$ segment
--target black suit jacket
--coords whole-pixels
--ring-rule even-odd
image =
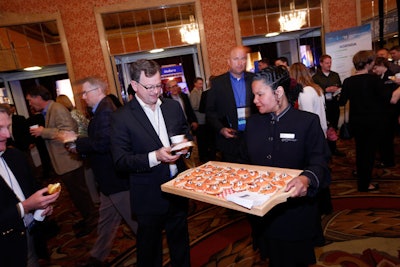
[[[26,236],[27,232],[22,219],[19,214],[16,206],[20,201],[1,176],[0,181],[0,262],[0,266],[26,266],[27,258],[27,241]],[[23,153],[14,148],[7,148],[3,155],[4,159],[16,178],[26,198],[32,195],[37,189],[34,179],[31,174],[29,165]],[[8,177],[3,178],[8,179]]]
[[[251,117],[248,121],[245,137],[245,145],[248,158],[247,164],[284,168],[298,169],[303,170],[302,174],[310,178],[310,185],[307,192],[307,197],[295,198],[289,198],[287,202],[278,205],[265,215],[262,220],[266,230],[265,234],[269,237],[281,240],[311,240],[316,228],[315,224],[317,216],[317,204],[318,198],[314,197],[321,188],[326,188],[330,183],[331,178],[328,166],[330,154],[324,134],[320,126],[319,117],[315,114],[303,111],[297,110],[292,107],[279,117],[279,121],[275,121],[270,114],[258,114]],[[280,135],[284,134],[292,134],[294,138],[285,138]]]
[[[12,118],[12,131],[13,139],[10,137],[7,142],[7,145],[15,147],[23,151],[27,151],[31,140],[31,136],[29,132],[29,127],[27,121],[25,117],[20,115],[14,115],[13,113]]]
[[[188,123],[190,124],[194,122],[197,122],[197,118],[195,114],[189,99],[188,95],[184,93],[180,93],[179,96],[183,103],[184,111],[185,112]],[[171,95],[170,95],[167,97],[172,99]]]
[[[77,150],[79,153],[87,155],[89,158],[91,167],[100,190],[103,194],[108,195],[128,190],[129,186],[128,176],[127,173],[117,172],[113,162],[110,148],[111,142],[110,138],[111,132],[111,115],[117,109],[109,97],[104,97],[100,102],[92,118],[89,123],[88,130],[88,137],[79,138],[76,140]]]
[[[239,162],[238,160],[239,156],[239,151],[238,146],[240,142],[239,138],[235,138],[227,139],[218,132],[224,127],[238,129],[238,119],[236,103],[230,77],[230,72],[221,75],[212,80],[212,86],[207,95],[206,108],[206,117],[207,121],[217,133],[216,143],[217,147],[223,154],[223,160]],[[258,112],[256,107],[253,102],[254,96],[251,89],[251,85],[254,74],[245,72],[244,77],[246,85],[246,106],[250,107],[250,113],[254,114]]]
[[[112,123],[111,148],[116,168],[122,171],[128,171],[130,174],[130,187],[133,212],[138,215],[156,215],[165,214],[171,204],[179,208],[183,208],[187,207],[187,200],[173,195],[162,192],[160,186],[171,179],[170,175],[169,164],[162,163],[151,168],[149,166],[148,153],[157,150],[163,146],[163,144],[136,98],[134,98],[123,107],[117,110],[112,116]],[[162,99],[161,109],[167,130],[168,136],[173,136],[179,134],[185,134],[190,138],[188,125],[179,103],[171,99]],[[178,167],[178,172],[183,171],[185,167],[183,160],[179,159],[176,163]]]
[[[230,78],[230,71],[213,79],[211,88],[207,96],[206,111],[207,120],[218,133],[223,127],[229,127],[238,130],[238,122],[237,109],[233,90]],[[251,107],[251,114],[257,113],[257,110],[253,102],[254,96],[251,89],[252,79],[254,75],[251,73],[245,72],[244,77],[246,85],[246,106]]]

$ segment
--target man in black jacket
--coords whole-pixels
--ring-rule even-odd
[[[226,162],[237,162],[240,157],[239,147],[246,124],[246,121],[249,116],[257,112],[257,110],[253,102],[254,96],[251,90],[251,85],[253,74],[245,71],[247,59],[247,48],[239,46],[232,49],[228,59],[229,71],[217,77],[212,80],[212,85],[207,97],[206,112],[206,118],[208,122],[213,128],[217,134],[216,143],[217,148],[222,152],[222,160]]]
[[[48,191],[47,187],[41,189],[36,191],[34,180],[30,172],[30,168],[23,153],[13,148],[6,148],[6,143],[10,135],[9,129],[11,124],[10,111],[6,105],[0,103],[0,152],[1,156],[0,161],[0,252],[0,266],[39,266],[35,250],[33,237],[29,231],[34,224],[33,214],[36,210],[39,215],[46,216],[52,214],[53,210],[51,203],[55,202],[59,196],[59,192],[51,195],[45,195]]]
[[[15,114],[15,106],[13,105],[9,105],[11,113],[12,123],[11,131],[11,135],[7,142],[7,145],[10,146],[20,149],[21,151],[28,152],[31,137],[30,136],[29,129],[26,118],[23,116]]]
[[[119,225],[123,218],[135,235],[137,228],[137,222],[133,220],[130,208],[130,200],[128,174],[116,171],[110,151],[111,119],[112,113],[117,109],[112,100],[112,99],[106,96],[107,84],[99,78],[95,77],[88,77],[78,83],[82,85],[81,92],[82,98],[92,110],[93,116],[89,123],[88,130],[88,137],[77,137],[76,132],[68,132],[63,135],[64,140],[72,139],[76,139],[75,143],[70,147],[70,151],[85,155],[89,158],[90,164],[93,171],[100,190],[100,200],[98,230],[98,237],[90,253],[90,257],[85,266],[101,266],[111,251],[113,241]]]

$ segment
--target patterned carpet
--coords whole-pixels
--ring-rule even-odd
[[[334,212],[323,218],[323,228],[328,244],[322,247],[316,248],[318,263],[314,266],[400,266],[400,171],[396,168],[374,170],[374,180],[380,184],[380,191],[368,193],[359,193],[356,189],[356,179],[351,175],[355,167],[354,145],[352,141],[338,141],[339,149],[346,153],[346,157],[334,157],[331,164],[333,180],[331,187],[334,208]],[[260,261],[258,253],[253,251],[251,244],[250,228],[243,213],[196,201],[190,201],[190,207],[189,228],[190,234],[192,266],[268,266],[268,263]],[[63,191],[62,195],[56,206],[53,218],[60,227],[60,233],[48,240],[48,247],[51,255],[49,260],[42,260],[41,266],[74,266],[80,261],[85,259],[96,238],[96,231],[85,237],[76,240],[72,227],[73,223],[79,220],[76,210],[71,206],[67,192]],[[108,260],[110,266],[135,266],[136,258],[135,239],[126,225],[121,224],[111,253]],[[400,138],[396,139],[397,154],[396,163],[400,165]],[[168,250],[165,248],[164,266],[169,266]]]

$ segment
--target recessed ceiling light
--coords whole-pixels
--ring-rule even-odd
[[[160,48],[162,49],[155,49],[148,51],[151,53],[159,53],[164,51],[164,49]]]
[[[42,68],[43,67],[35,66],[31,66],[33,67],[28,67],[23,69],[23,70],[28,71],[32,71],[41,70]]]
[[[393,37],[393,38],[397,38],[398,36],[396,33]]]
[[[267,34],[266,33],[265,37],[272,37],[276,36],[280,34],[279,32],[272,32]]]

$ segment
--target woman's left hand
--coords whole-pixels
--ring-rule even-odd
[[[289,182],[286,187],[285,192],[292,191],[291,197],[303,197],[307,195],[307,191],[309,186],[309,180],[307,176],[302,175],[294,178],[290,181]]]

